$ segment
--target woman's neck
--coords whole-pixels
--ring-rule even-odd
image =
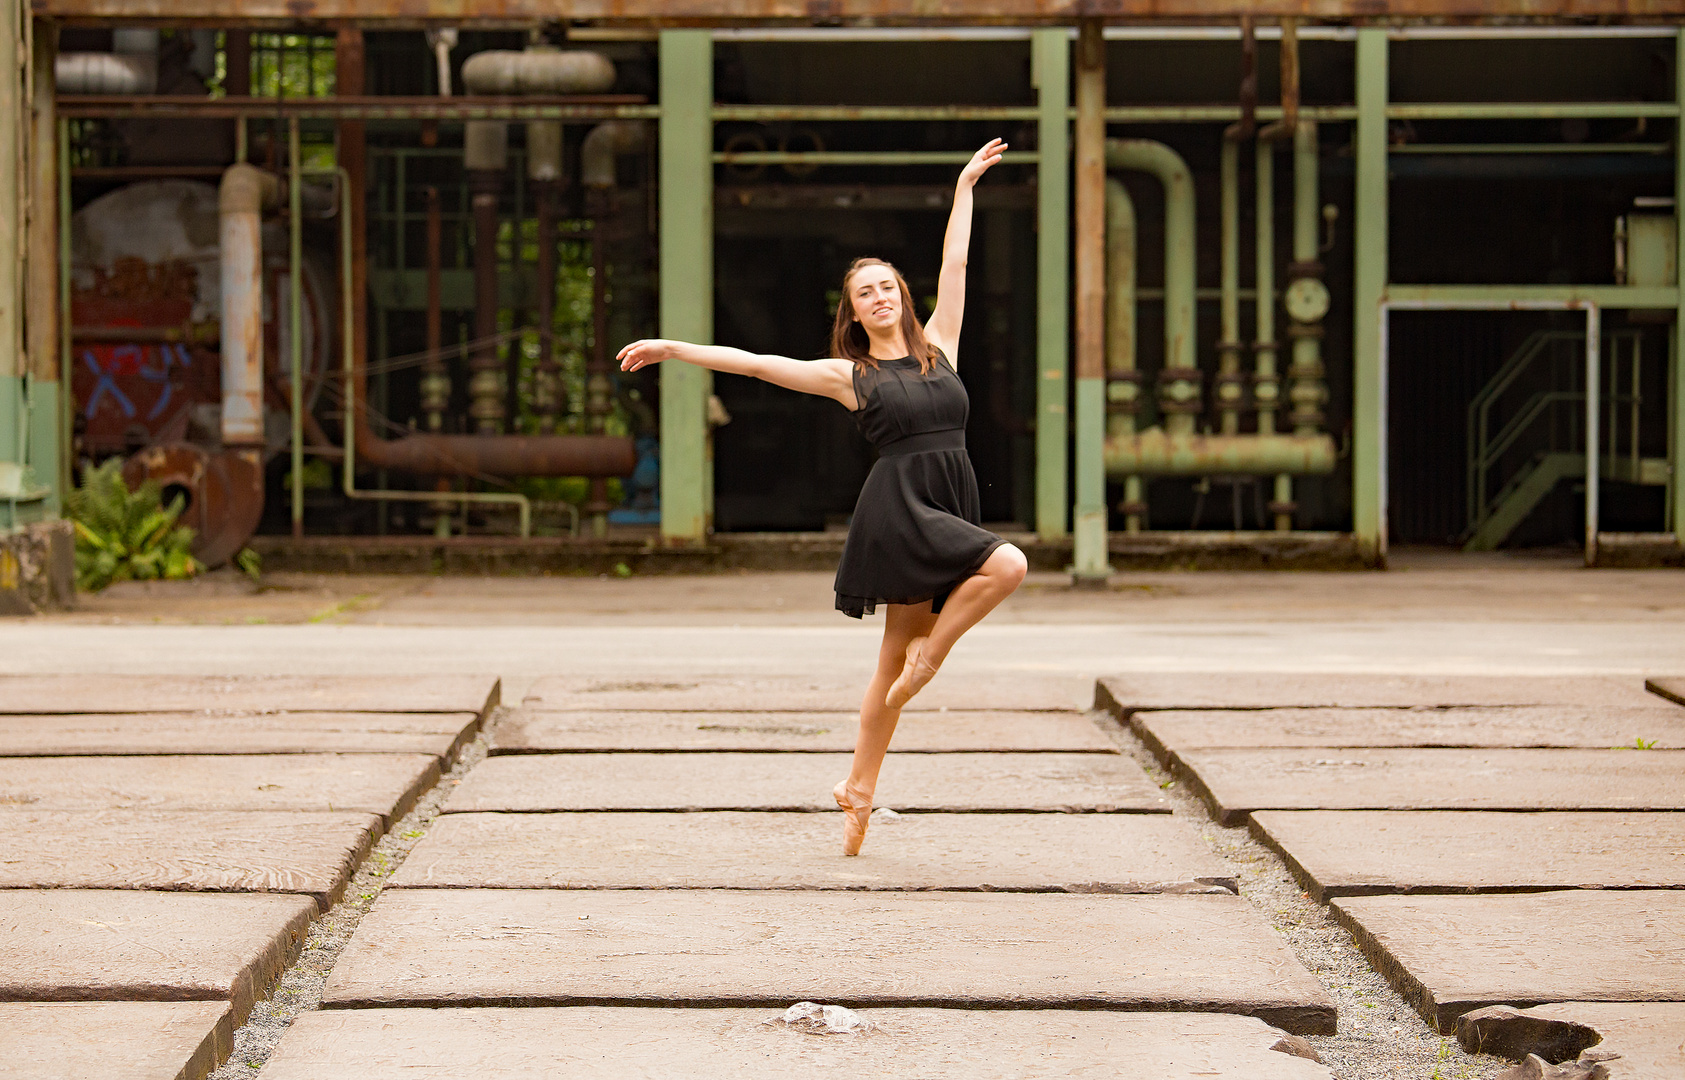
[[[868,333],[869,345],[868,352],[875,359],[884,360],[905,358],[909,353],[903,335],[897,330],[893,335],[876,336]]]

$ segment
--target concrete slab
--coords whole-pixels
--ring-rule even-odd
[[[1566,676],[1502,676],[1214,672],[1206,673],[1135,673],[1103,677],[1095,688],[1095,704],[1123,717],[1140,710],[1183,710],[1289,708],[1341,708],[1554,705],[1622,706],[1643,707],[1655,704],[1636,677],[1600,675]]]
[[[848,772],[849,754],[682,753],[506,755],[486,760],[469,773],[445,805],[446,812],[494,811],[627,810],[673,811],[706,810],[816,811],[837,809],[831,791]],[[916,811],[1168,812],[1168,803],[1135,762],[1121,756],[1094,754],[897,754],[886,760],[877,789],[877,805]]]
[[[540,678],[532,684],[524,705],[538,711],[621,711],[644,710],[720,712],[857,712],[869,673],[863,669],[857,678],[766,676],[687,676],[680,678],[602,678],[559,676]],[[908,705],[904,712],[952,710],[1080,710],[1089,708],[1093,695],[1092,684],[1080,676],[984,675],[970,673],[939,676]]]
[[[0,1080],[104,1080],[118,1071],[129,1080],[202,1080],[231,1052],[233,1028],[229,1004],[217,1001],[160,1001],[156,1002],[90,1002],[0,1003]]]
[[[401,754],[289,754],[285,755],[232,755],[0,758],[0,807],[39,810],[285,810],[370,813],[382,816],[385,825],[406,812],[420,794],[439,780],[439,760],[431,755]]]
[[[0,888],[140,889],[221,892],[284,892],[311,895],[323,912],[339,898],[353,870],[367,854],[382,827],[379,816],[352,813],[175,811],[56,811],[27,809],[0,810]]]
[[[1471,893],[1562,888],[1685,888],[1685,813],[1519,813],[1440,811],[1261,811],[1251,814],[1252,833],[1281,855],[1316,901],[1323,904],[1328,897],[1388,893]]]
[[[1336,1009],[1326,992],[1247,902],[1231,895],[1079,896],[1066,894],[681,892],[402,889],[385,892],[344,951],[324,991],[324,1007],[605,1004],[786,1005],[802,999],[861,1006],[922,1005],[1209,1011],[1254,1015],[1296,1033],[1332,1033]]]
[[[256,999],[279,977],[297,953],[317,906],[309,897],[271,894],[223,894],[89,890],[6,890],[0,898],[0,1001],[228,1000],[234,1026],[243,1023]]]
[[[1326,1067],[1270,1049],[1281,1033],[1256,1018],[1221,1014],[1084,1012],[1046,1010],[860,1009],[874,1030],[859,1037],[812,1037],[777,1023],[781,1009],[585,1008],[317,1010],[299,1015],[263,1068],[265,1080],[408,1080],[421,1067],[488,1080],[537,1080],[555,1076],[666,1079],[731,1077],[741,1080],[783,1080],[795,1076],[857,1076],[896,1080],[1014,1080],[1029,1076],[1113,1076],[1122,1061],[1142,1063],[1155,1080],[1187,1080],[1216,1077],[1238,1080],[1315,1080],[1332,1076]]]
[[[158,713],[0,715],[0,756],[144,755],[149,754],[251,754],[355,752],[428,753],[450,761],[478,728],[478,717],[471,713],[402,713],[286,712],[240,715],[172,712]]]
[[[1676,1080],[1685,1074],[1685,1004],[1668,1002],[1564,1002],[1517,1010],[1503,1009],[1513,1019],[1489,1021],[1488,1033],[1495,1027],[1500,1038],[1512,1028],[1521,1027],[1533,1031],[1561,1030],[1561,1025],[1576,1025],[1590,1029],[1600,1039],[1593,1044],[1597,1051],[1616,1053],[1620,1057],[1602,1063],[1610,1080]],[[1479,1043],[1467,1037],[1459,1024],[1458,1038],[1471,1053]],[[1541,1052],[1518,1047],[1523,1052]]]
[[[491,753],[626,751],[797,751],[852,752],[858,725],[858,713],[771,712],[741,713],[612,711],[539,712],[522,710],[500,720],[491,734]],[[1085,713],[956,710],[906,713],[898,723],[892,752],[1117,752],[1117,747]]]
[[[453,814],[438,818],[390,882],[395,887],[936,890],[1112,892],[1237,892],[1236,878],[1191,830],[1168,815],[912,814],[873,824],[861,858],[840,855],[841,815],[722,812],[695,814],[651,813]]]
[[[1640,891],[1569,890],[1501,896],[1381,896],[1341,898],[1330,902],[1333,914],[1351,933],[1366,957],[1431,1024],[1449,1035],[1461,1013],[1496,1003],[1521,1006],[1563,1001],[1685,1001],[1685,905],[1685,892],[1670,890]]]
[[[1175,754],[1174,766],[1224,824],[1238,824],[1248,812],[1261,809],[1554,810],[1685,810],[1685,755],[1661,751],[1564,749],[1266,748],[1210,748]]]
[[[1646,707],[1545,706],[1381,709],[1286,709],[1136,712],[1129,723],[1162,761],[1177,751],[1209,747],[1366,746],[1434,747],[1571,747],[1588,748],[1633,747],[1639,739],[1658,748],[1685,749],[1685,710],[1664,704]]]
[[[1657,677],[1646,680],[1646,688],[1651,692],[1677,704],[1685,705],[1685,676]]]
[[[470,712],[480,716],[499,703],[500,680],[491,676],[426,675],[384,676],[340,675],[302,676],[201,676],[100,674],[54,675],[0,675],[0,712],[21,714],[200,711],[223,714],[280,711],[378,712]]]

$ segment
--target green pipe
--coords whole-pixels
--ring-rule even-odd
[[[1276,412],[1280,390],[1276,366],[1274,216],[1274,145],[1269,140],[1259,140],[1256,145],[1255,176],[1255,372],[1254,397],[1256,404],[1259,434],[1268,435],[1276,432]]]
[[[1126,187],[1116,178],[1106,179],[1107,312],[1106,321],[1107,394],[1107,439],[1129,439],[1136,433],[1136,411],[1146,404],[1135,376],[1137,369],[1136,347],[1137,243],[1136,217],[1133,202]],[[1126,533],[1138,533],[1142,527],[1145,508],[1141,477],[1132,475],[1123,477],[1125,488],[1123,506]]]
[[[740,151],[712,153],[712,163],[731,165],[822,165],[887,166],[962,165],[970,161],[973,151]],[[1004,164],[1035,164],[1039,158],[1036,152],[1010,151],[1001,155]]]
[[[1354,293],[1353,433],[1352,456],[1353,486],[1353,528],[1358,544],[1375,563],[1384,563],[1386,548],[1384,457],[1385,418],[1383,412],[1385,368],[1382,350],[1382,302],[1388,299],[1388,122],[1388,29],[1379,26],[1358,28],[1356,47],[1356,98],[1360,113],[1355,132]]]
[[[1069,315],[1069,233],[1070,133],[1069,129],[1070,43],[1063,27],[1032,31],[1032,74],[1038,97],[1037,141],[1041,156],[1037,166],[1037,305],[1035,461],[1036,531],[1041,539],[1052,540],[1067,536],[1068,431]]]
[[[1399,145],[1388,148],[1391,154],[1441,155],[1473,154],[1477,155],[1532,154],[1661,154],[1670,151],[1669,144],[1659,143],[1440,143]]]
[[[1386,119],[1437,120],[1511,119],[1516,120],[1582,118],[1590,119],[1671,118],[1679,115],[1679,104],[1675,102],[1578,102],[1563,103],[1481,102],[1477,103],[1422,103],[1381,105]],[[1364,102],[1360,99],[1356,109],[1360,119],[1364,111]]]
[[[1676,296],[1668,382],[1668,456],[1671,466],[1666,526],[1672,530],[1681,545],[1685,545],[1685,268],[1685,229],[1685,139],[1676,135],[1673,142],[1675,158],[1675,193],[1674,216],[1676,231]],[[1676,104],[1685,104],[1685,28],[1681,28],[1676,39],[1675,84]]]
[[[1240,382],[1239,271],[1239,140],[1225,137],[1222,142],[1220,158],[1220,189],[1221,267],[1220,336],[1216,346],[1219,362],[1216,396],[1222,434],[1233,435],[1239,433],[1242,388]]]
[[[1144,171],[1154,174],[1164,186],[1166,201],[1165,282],[1165,368],[1160,377],[1161,408],[1166,412],[1165,427],[1174,436],[1194,433],[1200,396],[1195,347],[1196,226],[1193,178],[1185,162],[1168,146],[1151,140],[1113,139],[1107,141],[1107,167]]]
[[[1269,475],[1288,473],[1303,475],[1332,473],[1337,456],[1333,441],[1328,435],[1177,435],[1155,427],[1130,437],[1107,439],[1105,454],[1107,474],[1113,478],[1148,475],[1201,476],[1216,474]]]
[[[1105,272],[1105,123],[1106,63],[1101,21],[1085,18],[1079,26],[1075,83],[1078,116],[1074,125],[1075,267],[1075,473],[1073,519],[1073,585],[1102,587],[1110,571],[1108,563],[1108,514],[1103,454],[1106,427],[1105,322],[1107,302]]]
[[[1035,121],[1040,116],[1039,110],[1032,106],[829,106],[804,105],[714,105],[711,118],[716,122],[786,122],[790,121],[831,122],[864,121],[868,122],[955,121],[965,120],[1011,122]]]
[[[1318,128],[1314,122],[1301,122],[1296,129],[1294,139],[1294,191],[1293,274],[1297,279],[1312,278],[1320,283],[1319,244],[1320,201],[1319,192]],[[1323,419],[1322,409],[1327,397],[1321,353],[1321,316],[1306,323],[1295,322],[1290,332],[1292,339],[1292,358],[1290,371],[1294,429],[1298,435],[1313,435]]]
[[[302,169],[299,120],[290,117],[288,127],[289,171],[289,274],[290,296],[289,305],[291,416],[291,511],[292,533],[295,538],[303,535],[304,498],[303,489],[303,319]]]
[[[338,176],[341,195],[340,216],[341,342],[344,395],[342,490],[347,499],[359,501],[429,503],[443,501],[477,504],[515,505],[518,511],[520,537],[531,536],[531,501],[522,493],[436,491],[428,492],[377,489],[357,489],[355,485],[355,445],[358,403],[352,342],[355,333],[354,312],[352,230],[354,226],[350,179],[347,171],[342,165],[328,173]]]
[[[57,123],[58,189],[58,213],[59,344],[61,404],[60,457],[60,491],[67,494],[72,489],[74,415],[71,284],[72,261],[71,226],[72,211],[69,122],[61,117]]]
[[[1383,298],[1394,307],[1404,307],[1432,305],[1442,309],[1466,308],[1487,310],[1508,307],[1518,310],[1543,307],[1552,309],[1590,304],[1606,309],[1673,309],[1681,303],[1681,292],[1673,286],[1509,285],[1386,285]]]

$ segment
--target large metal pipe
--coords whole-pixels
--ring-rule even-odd
[[[1137,240],[1135,208],[1126,187],[1113,177],[1106,182],[1106,266],[1107,276],[1106,351],[1107,373],[1107,439],[1133,439],[1137,425],[1137,413],[1143,403],[1136,353],[1136,272]],[[1135,533],[1141,530],[1147,509],[1141,477],[1133,474],[1121,477],[1126,488],[1119,509],[1124,516],[1126,532]]]
[[[1084,19],[1080,26],[1076,52],[1075,191],[1075,483],[1073,515],[1073,584],[1103,586],[1107,575],[1107,515],[1103,453],[1105,430],[1105,186],[1106,182],[1105,131],[1106,56],[1100,19]]]
[[[522,51],[486,50],[468,57],[462,66],[461,79],[468,93],[504,96],[561,95],[604,93],[613,87],[616,77],[614,63],[600,53],[580,50],[560,50],[546,46],[534,46]]]
[[[1185,162],[1173,149],[1157,141],[1134,139],[1107,139],[1106,163],[1109,168],[1146,171],[1156,176],[1164,186],[1166,205],[1165,276],[1165,358],[1158,382],[1160,408],[1165,415],[1165,427],[1172,435],[1192,435],[1201,405],[1201,374],[1197,366],[1195,349],[1196,221],[1193,178]]]
[[[157,89],[160,34],[156,29],[118,29],[113,31],[113,52],[60,53],[54,61],[54,79],[57,92],[68,95],[103,95],[126,96],[154,94]]]
[[[1202,476],[1218,474],[1326,474],[1333,471],[1337,451],[1328,435],[1177,435],[1156,427],[1130,437],[1107,439],[1105,458],[1109,476],[1147,475]]]
[[[581,182],[584,187],[598,189],[614,188],[616,182],[616,162],[619,155],[639,152],[648,145],[650,130],[646,122],[617,120],[598,124],[586,135],[581,145]]]
[[[1219,362],[1215,393],[1222,434],[1238,434],[1246,379],[1241,373],[1240,356],[1239,273],[1239,141],[1226,135],[1221,146],[1220,167],[1220,335],[1216,346]]]
[[[1296,434],[1311,434],[1319,429],[1324,418],[1322,408],[1327,397],[1321,353],[1322,319],[1327,307],[1327,292],[1321,281],[1323,269],[1319,259],[1320,226],[1318,131],[1315,122],[1300,122],[1295,135],[1293,263],[1289,266],[1290,289],[1304,290],[1318,299],[1301,310],[1288,331],[1292,339],[1291,384],[1292,418]]]
[[[221,436],[226,446],[251,446],[264,444],[263,397],[263,339],[261,219],[264,208],[276,206],[281,188],[277,177],[250,165],[236,162],[225,173],[219,189],[219,231],[222,347],[221,354],[222,391]]]

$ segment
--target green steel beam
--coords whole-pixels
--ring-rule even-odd
[[[1037,290],[1036,531],[1042,539],[1056,539],[1067,535],[1069,316],[1069,192],[1070,170],[1069,95],[1070,43],[1065,29],[1035,30],[1032,39],[1032,77],[1038,96],[1038,183]]]
[[[1679,115],[1679,105],[1673,102],[1474,102],[1470,103],[1427,103],[1393,104],[1385,108],[1386,118],[1409,120],[1523,120],[1580,118],[1589,119],[1668,118]],[[1364,112],[1361,100],[1357,112]],[[1380,28],[1367,28],[1370,33]]]
[[[1685,222],[1685,142],[1676,126],[1674,142],[1675,162],[1675,198],[1674,213],[1676,229],[1675,292],[1675,312],[1668,385],[1669,393],[1669,456],[1671,471],[1666,524],[1685,545],[1685,260]],[[1685,28],[1680,28],[1676,42],[1676,103],[1685,106]]]
[[[304,516],[303,353],[303,317],[302,160],[299,122],[293,118],[288,124],[289,202],[289,295],[288,326],[292,354],[288,357],[290,372],[290,441],[291,531],[295,538],[302,537]]]
[[[715,164],[748,165],[916,166],[927,165],[964,165],[972,158],[974,151],[738,151],[713,153],[712,160]],[[1008,151],[1000,156],[1006,164],[1034,164],[1039,159],[1035,152]]]
[[[1443,309],[1461,307],[1489,310],[1511,307],[1522,310],[1532,307],[1562,308],[1585,304],[1618,309],[1674,309],[1680,302],[1679,289],[1667,286],[1505,285],[1398,285],[1385,285],[1383,298],[1394,307],[1433,306]]]
[[[1106,60],[1101,21],[1087,18],[1080,27],[1076,50],[1075,195],[1075,503],[1073,517],[1073,584],[1103,587],[1109,573],[1105,462],[1106,302],[1106,145],[1105,134]]]
[[[659,317],[662,336],[707,344],[713,336],[712,133],[712,34],[705,30],[663,30],[659,37],[659,73],[661,109],[659,152],[660,255],[659,260]],[[707,370],[680,362],[660,365],[661,533],[665,543],[703,543],[709,532],[710,457],[705,417],[710,384]]]
[[[1360,548],[1379,563],[1386,554],[1385,462],[1385,373],[1383,361],[1381,304],[1387,293],[1388,263],[1388,171],[1387,152],[1388,39],[1385,27],[1363,27],[1356,32],[1356,97],[1358,109],[1355,138],[1356,148],[1353,418],[1353,528]]]

